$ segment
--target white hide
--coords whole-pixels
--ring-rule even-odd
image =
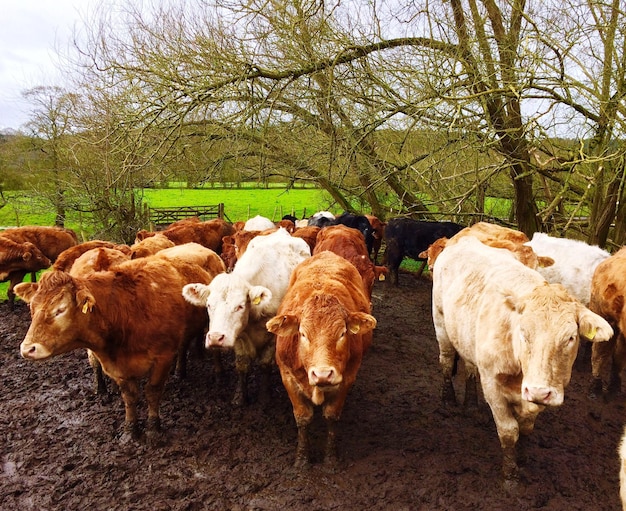
[[[518,439],[520,428],[531,432],[536,416],[545,405],[558,406],[562,403],[578,348],[580,334],[594,341],[607,341],[613,334],[610,324],[565,293],[560,285],[547,283],[540,274],[517,261],[509,251],[487,246],[469,235],[441,252],[433,269],[432,313],[444,376],[452,373],[455,351],[465,362],[468,369],[478,370],[484,397],[491,409],[503,449],[512,449]],[[509,385],[521,376],[521,382]]]
[[[188,301],[197,305],[206,305],[209,316],[209,329],[206,340],[207,346],[233,347],[235,342],[253,322],[255,330],[259,319],[274,316],[287,289],[292,271],[301,262],[311,256],[308,244],[300,238],[293,238],[283,227],[270,235],[255,237],[249,244],[245,252],[237,262],[232,272],[217,275],[209,285],[191,284],[183,288],[183,294]]]
[[[277,226],[268,218],[264,217],[260,215],[258,215],[246,221],[244,225],[243,230],[248,231],[262,231],[275,228]]]
[[[570,294],[586,306],[589,306],[591,282],[593,274],[598,264],[611,255],[597,246],[590,245],[582,241],[564,238],[553,237],[546,234],[537,232],[530,241],[524,244],[531,247],[538,256],[545,256],[553,259],[555,263],[551,266],[537,268],[538,272],[550,283],[560,283],[567,289]]]

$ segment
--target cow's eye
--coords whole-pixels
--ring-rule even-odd
[[[54,312],[54,316],[58,316],[62,314],[66,311],[66,306],[59,306]]]
[[[235,307],[235,312],[238,312],[244,309],[244,306],[241,304],[240,304]]]

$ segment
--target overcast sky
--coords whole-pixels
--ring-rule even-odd
[[[0,130],[8,128],[18,128],[29,119],[29,106],[21,100],[22,91],[41,85],[63,85],[62,78],[56,68],[56,48],[68,46],[75,23],[79,23],[95,0],[0,0]]]

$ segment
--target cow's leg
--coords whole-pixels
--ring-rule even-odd
[[[324,455],[324,464],[330,467],[336,467],[338,462],[337,453],[337,444],[336,439],[337,435],[338,419],[332,418],[326,418],[327,434]]]
[[[160,361],[155,365],[145,386],[144,392],[147,404],[148,412],[146,431],[147,437],[155,437],[161,432],[161,426],[159,412],[160,404],[166,382],[174,360],[172,359]]]
[[[453,346],[448,342],[447,335],[442,331],[438,331],[437,336],[439,344],[440,353],[439,358],[440,365],[443,377],[443,381],[441,389],[441,399],[443,405],[457,405],[453,381],[453,375],[455,371],[455,361],[457,353]]]
[[[235,354],[235,366],[238,378],[235,393],[232,402],[234,406],[242,406],[248,402],[248,387],[247,383],[248,377],[252,363],[252,358],[245,354]]]
[[[178,351],[176,360],[175,371],[176,376],[182,379],[185,379],[187,375],[187,360],[190,344],[191,346],[191,338],[186,338],[183,342]]]
[[[274,367],[275,355],[275,342],[272,335],[272,338],[262,349],[259,356],[259,363],[261,374],[261,379],[259,387],[259,402],[263,405],[267,405],[270,401],[270,378],[273,365]]]
[[[280,371],[283,383],[293,407],[293,413],[298,432],[297,445],[294,466],[297,469],[306,468],[309,464],[309,445],[308,428],[313,418],[314,412],[314,408],[311,402],[300,393],[298,381],[287,372]]]
[[[91,350],[87,350],[88,358],[91,367],[92,367],[94,378],[93,377],[94,387],[94,394],[97,396],[105,397],[109,395],[106,381],[100,361],[96,357]]]
[[[298,469],[306,468],[310,464],[309,455],[310,448],[309,443],[308,428],[310,421],[305,421],[299,422],[296,419],[298,435],[294,467]]]
[[[477,389],[478,371],[476,366],[466,361],[465,366],[466,378],[465,383],[464,408],[469,409],[477,409],[478,407]]]
[[[519,437],[519,423],[513,412],[509,403],[500,391],[499,386],[495,379],[481,375],[481,382],[485,399],[490,406],[495,423],[502,450],[503,458],[502,470],[504,478],[505,488],[508,490],[512,490],[516,487],[519,476],[519,468],[517,462],[516,447]]]
[[[345,401],[349,390],[349,386],[345,385],[339,388],[337,392],[332,398],[328,396],[323,408],[323,415],[326,422],[327,430],[327,435],[324,456],[324,464],[330,467],[336,467],[338,463],[336,442],[337,432],[337,428]]]
[[[626,366],[626,342],[623,335],[620,332],[616,337],[612,359],[610,377],[607,390],[608,394],[612,396],[621,393],[622,382],[621,375],[622,372]],[[594,343],[597,344],[604,344],[602,343]]]
[[[125,407],[125,421],[121,441],[124,443],[139,437],[139,433],[137,413],[137,405],[139,397],[139,382],[135,379],[118,379],[117,381]]]
[[[592,369],[592,379],[589,394],[590,398],[596,398],[602,394],[603,386],[602,377],[607,363],[613,359],[613,354],[615,350],[617,336],[615,336],[607,342],[592,342],[592,349],[591,363]]]
[[[18,271],[16,272],[12,272],[9,276],[9,284],[7,290],[7,296],[11,310],[13,310],[15,305],[15,301],[16,295],[14,291],[14,288],[17,284],[22,282],[27,272],[23,271]]]

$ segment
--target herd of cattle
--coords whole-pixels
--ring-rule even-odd
[[[148,410],[145,434],[150,439],[160,431],[159,407],[164,387],[173,367],[184,377],[189,344],[200,338],[212,354],[216,371],[223,371],[220,355],[224,349],[234,351],[238,382],[232,403],[243,406],[248,400],[247,378],[254,363],[263,375],[259,399],[267,399],[267,376],[275,364],[290,399],[298,432],[295,466],[302,467],[309,463],[308,430],[316,406],[320,406],[327,425],[325,462],[336,463],[336,427],[377,323],[371,307],[373,283],[388,277],[389,285],[398,285],[398,269],[404,256],[423,261],[432,273],[432,314],[442,374],[441,396],[443,405],[456,402],[453,380],[460,360],[465,368],[464,406],[477,406],[477,381],[492,412],[503,453],[502,469],[506,487],[514,487],[518,478],[517,449],[519,440],[532,432],[537,415],[547,406],[562,405],[581,337],[591,348],[591,393],[613,393],[621,390],[621,373],[626,365],[625,329],[626,247],[613,254],[584,242],[536,233],[531,240],[519,231],[483,221],[467,227],[450,222],[428,222],[396,217],[383,224],[376,217],[320,212],[304,222],[287,217],[277,224],[261,216],[232,224],[221,219],[205,221],[195,218],[181,220],[158,232],[139,231],[132,246],[99,240],[80,242],[71,230],[55,227],[27,226],[0,231],[0,280],[9,281],[8,299],[12,305],[16,296],[29,303],[32,321],[19,350],[25,359],[40,360],[76,349],[85,349],[94,371],[96,393],[107,393],[106,375],[118,385],[126,408],[122,442],[140,437],[137,405],[142,381]],[[623,505],[626,510],[626,431],[621,446],[620,488]],[[38,281],[22,282],[26,274],[49,268]],[[378,253],[384,243],[383,264],[378,265]]]

